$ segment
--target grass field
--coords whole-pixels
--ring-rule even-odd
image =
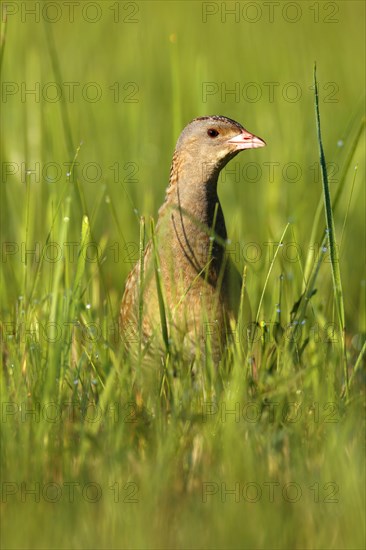
[[[364,141],[365,7],[362,1],[310,2],[4,2],[1,35],[1,339],[2,343],[1,396],[1,545],[3,549],[76,548],[143,548],[360,549],[365,547],[365,247],[365,145]],[[147,230],[164,198],[174,144],[182,128],[194,117],[217,113],[235,119],[268,143],[264,149],[245,152],[234,159],[220,176],[219,193],[226,219],[231,255],[241,272],[246,264],[246,286],[258,325],[256,341],[243,357],[240,329],[217,373],[201,361],[197,380],[184,371],[173,380],[170,357],[147,376],[123,354],[118,329],[118,313],[125,280],[139,253],[140,216],[145,216]],[[320,165],[314,92],[314,61],[317,65],[320,117],[328,186]],[[327,220],[323,201],[328,190],[332,201]]]

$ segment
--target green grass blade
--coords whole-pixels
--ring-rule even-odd
[[[331,201],[327,170],[325,156],[322,142],[319,105],[318,83],[316,77],[316,64],[314,68],[315,107],[318,143],[323,187],[323,193],[326,223],[326,228],[329,244],[332,275],[336,309],[341,329],[342,337],[342,343],[344,359],[344,372],[346,393],[348,396],[348,374],[346,358],[345,343],[345,320],[344,305],[341,278],[339,260]]]
[[[49,319],[50,323],[54,323],[56,320],[57,309],[57,305],[59,301],[59,289],[62,288],[61,284],[61,280],[63,271],[64,263],[62,262],[57,262],[53,276],[51,298],[51,305]],[[70,199],[65,201],[66,203],[65,213],[63,219],[61,223],[61,228],[59,236],[59,242],[66,242],[69,225]]]
[[[143,322],[143,309],[144,287],[144,268],[145,246],[146,231],[145,230],[145,221],[144,217],[141,217],[140,222],[140,228],[139,251],[139,263],[140,267],[139,272],[139,286],[138,309],[138,324],[139,346],[139,362],[141,361],[142,353],[142,346],[143,332],[142,328]]]
[[[363,132],[365,125],[365,119],[363,119],[360,124],[356,134],[351,144],[340,178],[339,184],[336,191],[333,202],[333,213],[336,209],[343,191],[347,175],[355,152]],[[320,198],[314,218],[314,221],[309,242],[311,244],[317,242],[317,236],[319,229],[320,218],[324,202],[323,196]],[[303,290],[304,292],[305,290],[306,283],[310,276],[313,261],[315,253],[313,248],[311,246],[307,256],[304,273]],[[325,231],[323,230],[322,240],[324,239]]]
[[[262,292],[259,303],[255,320],[256,325],[258,322],[261,309],[264,296],[268,283],[272,270],[278,254],[283,242],[283,240],[290,225],[288,222],[281,236],[280,241],[274,254],[269,267]]]
[[[341,233],[339,248],[341,251],[343,239],[349,213],[353,194],[356,179],[358,168],[358,166],[356,166],[354,171],[354,175],[352,183],[352,185],[348,202],[344,220]]]
[[[7,18],[5,14],[2,14],[1,20],[0,23],[0,76],[1,78],[3,62],[5,47],[6,40],[7,24]]]
[[[61,85],[64,80],[62,77],[59,59],[52,28],[49,22],[45,22],[44,26],[51,62],[56,81]],[[60,105],[64,132],[68,154],[69,158],[73,156],[74,148],[74,142],[65,98],[62,95]]]
[[[362,363],[362,359],[366,352],[366,340],[363,344],[362,348],[356,361],[354,367],[352,374],[349,381],[349,386],[350,388],[352,384],[356,374],[360,367]]]
[[[158,299],[159,308],[161,324],[162,334],[163,340],[168,354],[170,350],[170,346],[168,328],[165,304],[163,294],[163,287],[161,274],[160,267],[160,261],[158,253],[155,230],[154,223],[151,219],[151,227],[152,241],[154,257],[154,267]]]
[[[81,288],[82,279],[84,274],[86,258],[85,249],[90,241],[90,227],[88,217],[84,215],[82,222],[81,236],[79,253],[78,254],[77,266],[75,278],[74,280],[73,291],[74,300],[76,301],[80,298]]]

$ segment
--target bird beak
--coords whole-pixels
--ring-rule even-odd
[[[244,129],[241,133],[228,140],[227,143],[235,145],[235,149],[239,151],[242,150],[249,149],[258,148],[266,146],[265,141],[258,137],[245,130]]]

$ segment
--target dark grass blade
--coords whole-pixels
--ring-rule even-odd
[[[346,394],[348,396],[348,373],[346,357],[345,342],[345,317],[343,295],[336,237],[329,185],[325,156],[322,142],[321,131],[319,104],[318,85],[316,77],[316,64],[314,66],[315,111],[320,162],[322,178],[324,203],[326,223],[326,231],[330,254],[332,276],[336,310],[341,330],[344,374]]]
[[[355,152],[365,127],[365,119],[363,119],[359,125],[357,132],[351,144],[342,170],[339,183],[333,199],[333,212],[335,211],[339,203],[344,187],[347,175]],[[315,215],[312,232],[310,238],[310,243],[315,243],[319,232],[319,226],[321,213],[324,201],[323,196],[319,202]],[[310,246],[310,251],[307,257],[304,273],[304,286],[310,277],[311,269],[315,253]],[[325,229],[321,238],[322,242],[326,236]]]

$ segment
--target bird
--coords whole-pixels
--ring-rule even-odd
[[[157,359],[160,363],[168,353],[188,364],[192,365],[198,357],[211,358],[213,365],[218,365],[226,349],[230,327],[238,318],[242,281],[241,275],[225,250],[228,239],[224,216],[217,191],[219,174],[226,164],[243,150],[265,147],[265,141],[251,133],[234,120],[219,114],[194,118],[182,131],[177,141],[172,160],[169,181],[164,202],[159,210],[153,238],[146,245],[142,261],[137,262],[127,277],[120,310],[120,330],[125,349],[136,359]],[[245,325],[250,323],[250,304],[245,296],[246,311],[243,317]]]

